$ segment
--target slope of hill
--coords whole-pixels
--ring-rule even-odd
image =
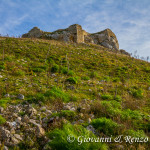
[[[91,44],[69,44],[53,40],[13,38],[8,38],[0,37],[0,44],[0,120],[0,148],[19,149],[23,150],[32,149],[36,150],[49,149],[63,150],[78,149],[84,150],[91,149],[95,150],[99,149],[103,150],[112,149],[126,149],[140,150],[149,149],[150,145],[149,141],[150,133],[150,63],[133,58],[129,56],[119,53],[119,51],[113,52],[102,46]],[[90,139],[97,139],[103,137],[99,142],[94,142]]]

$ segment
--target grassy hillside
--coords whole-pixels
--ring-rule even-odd
[[[119,148],[145,150],[150,147],[149,142],[135,142],[131,143],[123,141],[123,143],[116,142],[92,143],[84,143],[79,146],[78,143],[71,143],[67,142],[67,134],[72,134],[77,140],[77,137],[84,134],[90,137],[108,137],[112,136],[113,140],[120,135],[124,136],[129,135],[132,137],[150,137],[150,63],[130,57],[116,52],[112,52],[102,46],[82,44],[69,44],[56,41],[35,39],[26,39],[6,38],[0,37],[0,106],[6,109],[9,105],[13,106],[19,104],[24,105],[29,104],[38,111],[39,111],[41,107],[45,107],[53,112],[49,117],[40,112],[40,118],[55,118],[55,120],[44,128],[46,132],[45,135],[46,140],[40,137],[34,137],[29,135],[33,142],[32,146],[25,140],[14,146],[9,146],[13,149],[41,149],[50,147],[53,149],[105,149],[119,149]],[[8,116],[1,112],[0,121],[1,126],[6,126],[6,122],[11,120]],[[91,124],[97,134],[90,132],[87,129]],[[24,99],[21,100],[17,98],[18,93],[24,95]],[[26,115],[25,110],[17,114],[22,117]],[[22,127],[22,133],[24,139],[26,130],[26,129]],[[38,141],[43,140],[44,144]],[[5,141],[1,146],[1,147],[5,145]],[[48,142],[50,138],[52,141]]]

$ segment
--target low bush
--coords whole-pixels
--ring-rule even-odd
[[[83,80],[90,80],[90,78],[88,76],[84,76],[80,78]]]
[[[120,129],[121,125],[119,125],[115,122],[110,119],[108,119],[104,117],[102,118],[100,118],[92,120],[91,125],[92,123],[93,127],[97,129],[98,131],[102,132],[108,136],[110,135],[114,135],[118,133],[119,133],[119,127]]]
[[[7,104],[10,99],[11,98],[4,98],[6,99],[1,99],[0,102],[0,106],[5,108],[7,105]]]
[[[49,148],[57,150],[91,150],[106,150],[109,148],[106,145],[106,144],[98,142],[99,143],[93,142],[84,142],[84,138],[85,138],[87,139],[88,137],[93,138],[93,139],[97,137],[90,131],[86,129],[82,126],[81,125],[77,125],[65,124],[62,129],[58,129],[57,127],[54,131],[48,133],[48,137],[49,137],[51,141],[47,143],[47,148]]]
[[[133,97],[138,98],[143,98],[143,91],[140,89],[136,89],[138,90],[135,89],[131,91],[133,92],[132,93]]]
[[[147,137],[144,132],[143,130],[138,130],[136,131],[131,129],[129,130],[128,130],[124,133],[128,136],[135,137],[143,138]]]
[[[76,112],[69,110],[62,110],[60,114],[60,117],[64,117],[69,120],[73,120],[76,114]]]
[[[68,82],[72,84],[77,84],[78,82],[78,78],[76,77],[70,77],[66,79],[66,82]]]
[[[101,98],[104,100],[112,100],[113,98],[111,95],[107,94],[103,95],[101,95]]]
[[[114,98],[114,100],[119,102],[123,100],[122,99],[119,95],[115,95],[117,96],[114,96],[113,100]]]
[[[4,124],[6,121],[7,120],[0,115],[0,125]]]
[[[50,98],[54,97],[55,98],[59,98],[63,101],[65,102],[69,102],[70,100],[70,95],[66,93],[64,93],[60,88],[53,86],[55,87],[50,88],[52,89],[48,91],[43,95]]]
[[[56,64],[51,67],[51,72],[54,73],[58,72],[59,70],[59,66]]]
[[[73,71],[69,69],[69,71],[67,67],[63,67],[62,69],[61,67],[61,73],[72,76],[73,74],[74,76],[74,72]]]
[[[90,72],[90,76],[89,74],[90,78],[92,78],[92,79],[97,77],[98,76],[96,72],[95,73],[94,71]]]
[[[135,110],[133,111],[129,109],[125,109],[127,110],[123,110],[121,114],[121,119],[124,120],[134,120],[132,119],[138,120],[142,120],[142,115],[139,111]]]

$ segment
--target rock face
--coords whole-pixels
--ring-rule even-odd
[[[117,50],[119,49],[119,44],[117,39],[115,35],[110,29],[106,29],[106,30],[96,33],[90,35],[90,36],[93,40],[95,44],[97,44],[101,45],[110,49],[114,49],[113,48]]]
[[[35,27],[32,29],[27,33],[22,35],[23,38],[28,38],[33,37],[38,38],[42,36],[43,35],[43,31],[42,31],[37,27]]]
[[[60,29],[53,32],[45,32],[40,30],[39,28],[35,27],[32,29],[27,33],[22,35],[23,38],[32,38],[30,37],[39,38],[46,38],[50,39],[59,40],[67,42],[84,43],[91,43],[101,45],[110,49],[120,50],[119,49],[119,44],[117,39],[115,35],[110,29],[106,29],[103,31],[91,34],[87,32],[82,29],[81,25],[75,24],[72,25],[65,29]]]

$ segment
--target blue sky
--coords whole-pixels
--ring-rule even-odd
[[[92,33],[100,31],[109,28],[115,33],[117,37],[119,42],[120,48],[132,53],[137,50],[139,55],[145,57],[150,55],[150,0],[0,0],[0,34],[4,35],[8,34],[11,36],[18,36],[29,31],[32,27],[36,26],[45,31],[53,31],[61,28],[65,28],[72,24],[76,23],[81,25],[86,31]]]

